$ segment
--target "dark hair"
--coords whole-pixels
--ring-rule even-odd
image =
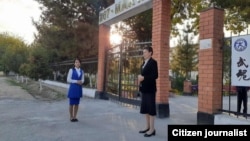
[[[148,52],[152,52],[151,56],[152,54],[153,56],[153,48],[149,46],[147,46],[143,48],[145,49],[143,50],[147,50]]]
[[[81,65],[81,60],[80,59],[76,57],[74,60],[73,64],[75,64],[75,62],[77,59],[80,63]],[[73,65],[72,68],[75,69],[75,65]]]
[[[81,61],[77,56],[74,60],[74,64],[77,59],[81,64]]]

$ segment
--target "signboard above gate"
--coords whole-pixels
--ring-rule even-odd
[[[110,25],[128,18],[138,14],[142,12],[152,8],[152,0],[115,0],[115,3],[103,10],[99,13],[99,24],[101,24]]]

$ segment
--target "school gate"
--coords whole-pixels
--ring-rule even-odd
[[[142,52],[143,47],[147,46],[151,46],[151,42],[141,42],[139,43],[124,43],[111,48],[107,51],[107,55],[105,69],[106,73],[105,82],[105,94],[112,100],[114,100],[130,106],[138,107],[140,104],[141,98],[138,89],[139,88],[138,83],[137,77],[141,70],[141,65],[143,61]]]
[[[156,95],[157,117],[162,118],[166,118],[170,116],[169,101],[169,76],[169,42],[171,22],[170,16],[171,0],[140,0],[136,1],[116,0],[115,3],[106,9],[100,12],[99,25],[99,32],[98,77],[97,88],[96,93],[96,97],[103,99],[108,98],[104,86],[113,84],[106,82],[107,74],[105,66],[108,65],[105,61],[107,58],[106,53],[110,48],[109,36],[110,26],[112,24],[151,8],[153,9],[152,26],[152,46],[154,49],[154,58],[157,60],[159,69],[158,70],[159,76],[157,80],[157,93]],[[199,37],[200,41],[199,54],[199,77],[198,86],[199,84],[198,99],[197,124],[214,124],[215,114],[221,113],[222,105],[222,50],[224,35],[223,30],[224,10],[214,7],[212,7],[200,12]]]

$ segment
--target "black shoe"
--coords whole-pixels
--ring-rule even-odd
[[[140,130],[139,133],[145,133],[150,130],[149,129],[149,128],[145,130]]]
[[[247,118],[247,113],[245,111],[243,114],[243,117]]]
[[[152,136],[156,134],[156,133],[155,129],[151,134],[146,134],[148,133],[144,134],[144,137],[148,137]]]
[[[74,118],[69,121],[73,122],[78,122],[78,119]]]

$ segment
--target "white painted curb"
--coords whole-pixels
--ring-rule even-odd
[[[64,88],[68,89],[69,88],[69,84],[67,84],[55,81],[47,80],[43,80],[42,82],[46,84],[55,86]],[[95,98],[95,95],[96,89],[87,88],[83,88],[83,95],[88,97]]]

